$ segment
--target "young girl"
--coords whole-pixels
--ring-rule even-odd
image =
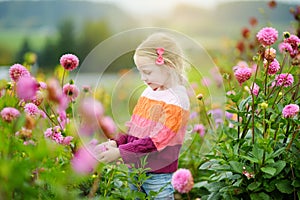
[[[148,196],[150,191],[159,191],[162,187],[163,189],[156,197],[156,199],[174,199],[173,195],[174,190],[171,184],[172,173],[176,171],[178,167],[178,158],[185,134],[187,123],[189,116],[189,100],[186,89],[184,86],[184,70],[181,50],[175,41],[167,35],[163,33],[155,33],[149,37],[137,47],[134,57],[134,61],[140,73],[142,81],[148,86],[143,92],[135,107],[130,121],[128,125],[129,128],[127,134],[122,134],[114,140],[107,143],[107,150],[98,154],[99,161],[108,163],[116,160],[121,157],[124,162],[129,164],[133,164],[137,167],[141,167],[140,159],[147,155],[147,164],[145,167],[152,169],[149,172],[150,178],[142,185],[142,189]]]

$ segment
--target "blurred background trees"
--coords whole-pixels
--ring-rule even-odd
[[[269,9],[266,2],[238,1],[231,1],[220,3],[215,7],[210,9],[201,7],[196,7],[189,4],[173,6],[171,11],[165,12],[158,11],[151,13],[139,14],[127,12],[121,7],[113,3],[89,1],[1,1],[0,6],[0,65],[9,66],[17,62],[22,63],[25,52],[32,52],[36,54],[38,58],[37,60],[40,70],[51,72],[55,67],[57,58],[67,52],[76,54],[82,62],[90,51],[94,48],[102,41],[117,33],[129,29],[143,27],[158,27],[167,28],[182,32],[187,35],[197,40],[206,50],[214,52],[221,52],[228,49],[228,44],[234,47],[233,38],[237,38],[241,28],[248,24],[249,17],[256,18],[259,27],[267,24],[278,27],[279,31],[287,30],[293,18],[289,9],[295,7],[296,3],[286,2],[282,1],[277,3],[275,7]],[[113,63],[115,66],[111,70],[119,71],[123,66],[132,66],[132,62],[128,57],[130,54]]]

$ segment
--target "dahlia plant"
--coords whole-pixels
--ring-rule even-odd
[[[278,41],[278,31],[271,27],[264,27],[256,34],[256,38],[259,43],[257,54],[253,56],[253,60],[240,61],[233,68],[233,77],[224,74],[227,91],[226,120],[217,129],[218,136],[215,146],[211,152],[207,154],[205,160],[199,167],[199,181],[195,181],[195,187],[202,199],[300,199],[300,141],[299,137],[300,127],[299,107],[300,101],[299,89],[300,81],[299,73],[300,55],[300,39],[295,35],[284,31],[282,41]],[[277,42],[279,51],[276,51]]]
[[[1,80],[0,85],[0,183],[0,199],[77,199],[87,197],[91,198],[96,196],[105,198],[109,196],[115,199],[124,198],[133,199],[137,197],[144,198],[142,192],[131,192],[127,183],[130,178],[138,186],[145,178],[146,169],[134,169],[130,175],[126,166],[122,164],[112,166],[99,163],[95,155],[97,151],[106,151],[105,146],[95,148],[101,141],[112,137],[117,130],[113,120],[107,113],[103,104],[94,97],[94,93],[87,87],[80,90],[72,80],[65,84],[63,80],[67,78],[67,71],[75,70],[79,65],[79,59],[74,54],[65,54],[60,59],[61,67],[64,71],[61,80],[54,76],[44,80],[35,77],[25,65],[17,64],[12,65],[9,70],[10,80]],[[136,176],[142,177],[135,181]]]

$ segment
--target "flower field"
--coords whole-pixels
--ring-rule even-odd
[[[192,102],[188,136],[179,159],[179,169],[173,174],[172,183],[175,190],[175,199],[254,199],[300,199],[300,119],[299,115],[300,95],[300,6],[291,12],[295,18],[296,26],[285,32],[279,32],[276,27],[268,26],[257,27],[255,19],[250,19],[250,28],[242,29],[241,40],[237,41],[234,57],[229,55],[231,59],[215,56],[217,67],[217,75],[214,80],[203,77],[196,81],[193,72],[188,73],[188,79],[192,80],[190,98],[197,100]],[[81,62],[76,55],[68,53],[57,58],[58,66],[56,73],[49,75],[31,73],[31,62],[13,64],[9,69],[9,78],[0,80],[0,199],[151,199],[156,196],[155,192],[146,197],[144,193],[130,190],[128,183],[130,180],[138,189],[146,179],[147,168],[131,169],[130,174],[127,166],[120,160],[115,163],[106,164],[97,161],[97,152],[106,150],[105,146],[96,146],[113,138],[119,131],[123,130],[113,117],[113,107],[125,107],[129,113],[138,97],[136,94],[117,93],[119,105],[115,105],[110,92],[103,88],[93,88],[87,85],[79,88],[74,80],[70,79],[70,74],[80,66]],[[226,94],[224,106],[209,101],[209,95],[204,88],[209,88],[211,82],[219,83],[219,88],[223,88]],[[122,104],[123,100],[130,98],[130,106]],[[133,79],[125,87],[135,84]],[[142,163],[147,162],[146,156]],[[122,72],[118,76],[121,79]]]

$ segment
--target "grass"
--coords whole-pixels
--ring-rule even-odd
[[[28,38],[30,46],[31,49],[37,51],[41,49],[44,46],[47,36],[45,33],[33,31],[23,30],[25,31],[15,30],[1,30],[0,33],[0,44],[7,49],[8,49],[13,52],[17,52],[21,47],[23,43],[25,38]]]

